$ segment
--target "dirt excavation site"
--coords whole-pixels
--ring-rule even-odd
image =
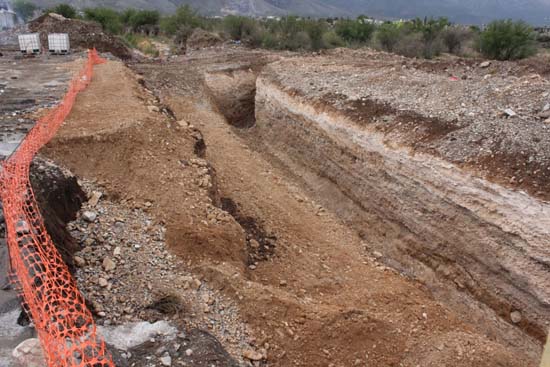
[[[91,85],[79,95],[69,117],[31,166],[31,180],[49,231],[70,268],[117,366],[473,366],[539,366],[550,324],[550,73],[541,60],[482,63],[469,59],[416,60],[369,50],[336,50],[310,55],[272,52],[222,45],[160,60],[120,61],[113,57],[95,68]],[[32,98],[45,109],[62,96],[65,83],[85,60],[85,54],[24,60],[7,53],[0,60],[0,88],[16,87],[22,101]],[[2,274],[0,345],[0,366],[15,366],[12,349],[34,335],[32,327],[19,320],[18,302]],[[0,92],[0,111],[5,144],[15,144],[12,138],[44,112],[40,108],[18,105]],[[0,256],[6,258],[5,241],[1,242]],[[35,76],[25,83],[27,73]]]

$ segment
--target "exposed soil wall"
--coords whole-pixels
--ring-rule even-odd
[[[258,73],[247,67],[238,67],[240,68],[208,72],[205,73],[205,84],[208,94],[219,111],[227,120],[231,124],[237,127],[248,127],[253,126],[255,119],[255,107],[254,103],[256,88],[256,79]]]
[[[296,93],[286,91],[265,73],[257,80],[256,101],[257,132],[260,137],[259,144],[264,144],[291,169],[304,172],[301,177],[307,185],[315,189],[326,205],[363,234],[366,245],[382,254],[386,262],[414,275],[457,304],[465,302],[465,294],[493,309],[504,320],[519,327],[530,336],[540,341],[544,340],[550,318],[550,253],[546,244],[550,234],[550,205],[521,192],[513,191],[473,176],[451,164],[427,154],[420,153],[412,154],[408,149],[387,144],[382,133],[369,130],[347,116],[321,103],[311,103]]]
[[[83,202],[87,200],[86,196],[77,182],[77,178],[68,171],[61,168],[49,161],[41,158],[35,158],[31,167],[30,174],[31,182],[47,230],[66,264],[73,267],[73,254],[80,248],[67,229],[67,223],[74,220]]]

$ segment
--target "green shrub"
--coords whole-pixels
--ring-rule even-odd
[[[58,5],[51,9],[46,12],[51,13],[55,13],[63,16],[63,17],[72,19],[77,17],[77,11],[75,8],[68,4],[58,4]]]
[[[124,13],[122,16],[123,21],[133,29],[131,30],[137,31],[140,27],[147,26],[154,26],[158,24],[160,19],[160,13],[157,11],[143,10],[135,11],[131,14]],[[125,18],[128,17],[128,19]]]
[[[337,33],[333,31],[329,31],[329,32],[324,33],[322,39],[324,48],[331,48],[342,47],[346,46],[344,41]]]
[[[536,37],[532,27],[523,21],[499,20],[489,24],[485,30],[481,32],[480,39],[480,48],[483,55],[488,58],[500,60],[512,60],[525,58],[534,55],[536,52],[535,41]]]
[[[13,7],[16,13],[18,14],[26,21],[32,18],[34,14],[34,13],[38,8],[35,4],[30,1],[24,0],[15,0],[13,3]]]
[[[408,57],[415,57],[419,58],[424,57],[425,43],[423,37],[421,33],[410,33],[402,32],[399,36],[398,40],[392,48],[392,52]]]
[[[120,34],[123,30],[123,26],[120,14],[116,11],[112,9],[108,8],[100,7],[95,8],[88,8],[84,10],[85,19],[95,21],[101,24],[104,30],[110,33],[116,34]]]
[[[306,32],[308,34],[310,41],[310,49],[314,50],[316,51],[320,49],[325,48],[324,36],[328,31],[328,26],[325,20],[312,20],[306,19],[299,22],[299,28]]]
[[[385,23],[378,27],[376,34],[376,39],[382,49],[388,52],[392,52],[398,43],[402,36],[402,29],[397,24],[391,23]]]
[[[241,41],[249,45],[256,47],[261,45],[263,41],[263,30],[258,21],[251,18],[242,16],[235,16],[231,15],[224,18],[223,25],[224,32],[233,40]]]
[[[279,41],[273,34],[269,32],[265,32],[262,37],[261,46],[262,48],[271,49],[276,49],[280,48]]]
[[[345,19],[338,21],[335,26],[335,31],[338,36],[342,39],[350,44],[363,44],[368,42],[371,38],[376,29],[376,25],[369,23],[365,17],[360,17],[355,20]]]

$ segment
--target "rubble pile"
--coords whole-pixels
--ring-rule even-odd
[[[132,54],[130,50],[121,40],[114,36],[103,32],[101,25],[95,22],[64,18],[63,16],[53,13],[49,13],[37,18],[28,24],[30,31],[40,33],[41,42],[44,48],[47,49],[47,35],[51,33],[68,33],[72,49],[86,49],[95,48],[101,52],[108,52],[121,59],[126,60],[131,58]]]
[[[199,28],[196,28],[188,39],[186,44],[187,50],[194,50],[216,46],[222,44],[223,40],[216,34],[209,32]]]
[[[241,355],[241,351],[249,348],[249,334],[238,320],[236,305],[218,292],[210,288],[206,282],[190,273],[187,264],[167,251],[165,240],[166,228],[149,216],[147,202],[143,208],[129,208],[113,202],[104,194],[104,190],[89,182],[83,182],[84,187],[89,199],[82,209],[79,218],[67,226],[82,248],[74,257],[77,282],[100,326],[109,327],[144,321],[154,322],[165,320],[177,325],[182,325],[188,330],[197,329],[206,330],[214,335],[235,355]]]

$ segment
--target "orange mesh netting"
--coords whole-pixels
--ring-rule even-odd
[[[44,117],[39,120],[23,141],[15,153],[2,164],[0,175],[0,194],[3,204],[11,269],[16,289],[22,298],[24,308],[33,320],[44,350],[48,366],[53,367],[69,366],[88,367],[114,366],[112,359],[105,347],[105,343],[97,335],[93,318],[67,267],[45,229],[44,222],[40,214],[29,179],[29,168],[33,158],[40,148],[51,140],[73,107],[77,94],[90,84],[94,65],[106,61],[100,58],[95,50],[90,50],[86,64],[77,77],[71,81],[69,89],[62,102]]]

